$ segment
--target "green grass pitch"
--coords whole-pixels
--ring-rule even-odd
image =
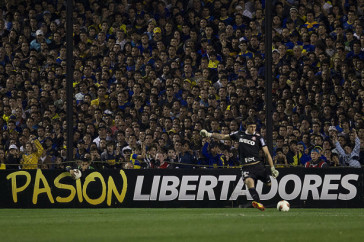
[[[98,241],[210,241],[263,241],[267,242],[278,241],[306,241],[311,242],[338,241],[343,242],[364,241],[364,209],[292,209],[288,212],[279,212],[275,209],[268,209],[264,212],[252,208],[190,209],[138,209],[120,208],[118,209],[0,209],[0,241]]]

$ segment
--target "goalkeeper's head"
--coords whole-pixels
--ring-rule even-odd
[[[254,134],[256,130],[256,122],[253,118],[249,117],[245,120],[245,125],[247,132],[247,133],[252,134]]]

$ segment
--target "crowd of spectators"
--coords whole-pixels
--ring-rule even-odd
[[[199,132],[203,128],[211,132],[230,133],[244,128],[244,120],[249,117],[256,119],[259,133],[267,139],[265,122],[264,33],[264,1],[242,0],[189,0],[142,1],[114,0],[75,0],[73,19],[74,58],[73,62],[74,112],[74,160],[81,160],[96,168],[158,168],[177,167],[181,168],[204,167],[238,167],[237,144],[231,141],[219,142],[200,137]],[[281,166],[304,166],[310,159],[311,150],[315,151],[328,166],[359,166],[364,164],[364,126],[363,122],[364,80],[364,0],[330,0],[282,0],[273,2],[273,121],[274,162]],[[28,164],[26,168],[63,169],[66,164],[66,127],[66,9],[65,0],[5,0],[0,7],[0,98],[0,159],[2,168],[18,169],[19,164]]]

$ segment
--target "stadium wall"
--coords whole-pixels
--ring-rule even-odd
[[[0,208],[61,208],[126,207],[151,207],[155,208],[184,207],[249,207],[252,199],[241,179],[240,170],[236,169],[158,170],[108,170],[83,172],[81,179],[74,181],[67,172],[52,170],[39,170],[8,170],[0,171],[0,187],[1,191],[0,202]],[[315,169],[295,168],[279,169],[280,175],[277,180],[272,179],[272,186],[268,187],[258,182],[257,189],[261,196],[262,202],[266,207],[275,207],[278,201],[282,199],[288,200],[293,208],[364,208],[364,185],[363,175],[364,169],[344,168]]]

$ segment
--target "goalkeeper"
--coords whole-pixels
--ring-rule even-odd
[[[264,139],[260,135],[256,133],[256,123],[252,118],[248,118],[245,122],[246,130],[245,132],[241,131],[234,132],[230,134],[209,133],[205,130],[201,130],[200,135],[204,137],[211,137],[219,140],[230,139],[239,142],[239,160],[242,166],[242,175],[244,182],[248,188],[251,195],[253,199],[252,206],[264,212],[265,208],[260,202],[260,199],[255,187],[257,180],[260,180],[270,186],[271,183],[270,178],[270,173],[274,179],[278,177],[279,173],[274,167],[272,158],[266,145]],[[259,155],[260,148],[262,149],[268,162],[270,166],[270,172],[266,169]]]

